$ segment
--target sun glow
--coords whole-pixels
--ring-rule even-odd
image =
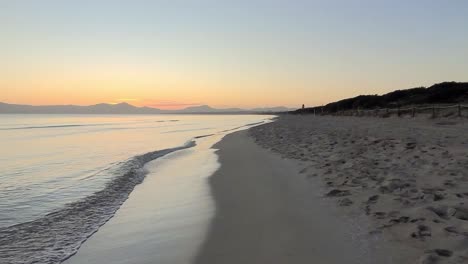
[[[468,64],[466,49],[468,41],[466,6],[454,9],[448,4],[427,3],[425,9],[402,0],[390,3],[369,1],[369,11],[354,3],[347,1],[341,9],[325,1],[306,1],[292,5],[282,1],[272,5],[251,5],[241,1],[236,3],[236,9],[223,0],[212,5],[187,3],[183,7],[171,2],[145,1],[145,5],[137,5],[130,1],[119,1],[111,5],[98,1],[85,5],[80,1],[45,1],[13,1],[0,7],[0,32],[0,102],[40,105],[61,104],[89,105],[106,102],[116,103],[125,102],[139,106],[172,108],[203,104],[215,107],[239,107],[320,105],[328,102],[361,94],[381,94],[392,90],[431,85],[443,81],[466,81]],[[435,20],[430,11],[438,12],[443,19]]]

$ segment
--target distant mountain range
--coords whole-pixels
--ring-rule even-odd
[[[320,113],[322,110],[326,113],[334,113],[340,111],[355,109],[397,108],[412,105],[437,104],[447,104],[468,103],[468,82],[445,82],[441,83],[435,84],[427,88],[423,87],[414,88],[402,90],[398,90],[382,95],[363,95],[334,102],[327,104],[327,105],[295,110],[294,113],[314,113],[314,111]]]
[[[213,108],[207,105],[189,107],[179,110],[164,110],[156,108],[146,107],[137,107],[127,103],[111,104],[103,103],[89,106],[67,105],[49,105],[39,106],[12,104],[4,103],[0,102],[0,114],[229,114],[269,113],[280,112],[285,112],[293,109],[282,107],[243,109],[237,108],[219,109]]]

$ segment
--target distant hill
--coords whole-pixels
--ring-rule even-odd
[[[237,108],[217,109],[211,107],[207,105],[200,105],[202,106],[198,106],[188,107],[184,109],[180,110],[176,110],[176,112],[193,113],[219,113],[236,112],[240,112],[251,111],[253,110],[248,110]]]
[[[111,104],[105,104],[105,103],[87,106],[65,105],[56,105],[38,106],[24,105],[12,104],[0,103],[0,113],[11,113],[34,114],[157,114],[162,112],[162,110],[156,108],[140,107],[136,107],[131,105],[127,103]]]
[[[433,104],[449,104],[464,103],[468,102],[468,83],[450,82],[444,82],[442,83],[436,84],[428,88],[422,87],[414,88],[403,90],[398,90],[382,95],[362,95],[355,97],[334,102],[323,106],[323,111],[327,113],[334,113],[338,111],[357,109],[393,108],[412,105]],[[322,106],[314,107],[296,110],[292,113],[313,113],[314,109],[318,114],[322,110]]]
[[[156,108],[144,107],[137,107],[127,103],[111,104],[102,103],[88,106],[66,105],[58,105],[36,106],[29,105],[9,104],[0,102],[0,114],[211,114],[234,113],[246,114],[249,113],[265,113],[286,111],[293,110],[283,107],[249,109],[241,109],[237,108],[221,109],[217,109],[206,105],[190,107],[179,110],[164,110]]]

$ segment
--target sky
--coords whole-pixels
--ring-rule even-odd
[[[173,109],[205,104],[215,107],[251,107],[284,106],[293,107],[318,105],[361,94],[382,94],[393,90],[430,85],[444,81],[468,81],[468,0],[441,1],[437,0],[341,0],[301,0],[197,1],[119,0],[0,0],[0,102],[40,105],[63,104],[91,105],[90,104],[127,102],[134,105]]]

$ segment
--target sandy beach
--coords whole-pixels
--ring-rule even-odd
[[[97,232],[67,263],[101,263],[107,260],[117,263],[166,263],[174,264],[285,263],[318,263],[322,264],[351,263],[361,264],[370,263],[466,263],[468,239],[467,175],[468,167],[468,139],[465,134],[468,124],[465,120],[329,117],[299,116],[280,116],[275,122],[228,134],[210,149],[210,140],[204,143],[206,156],[217,154],[220,166],[211,177],[203,179],[193,178],[188,171],[174,175],[175,163],[168,163],[166,170],[159,168],[135,191],[114,218]],[[161,211],[157,204],[169,209],[169,214],[182,221],[178,227],[161,225],[157,216]],[[170,182],[179,179],[169,198],[160,195],[161,178]],[[185,181],[191,186],[193,179],[203,191],[187,192],[182,196],[177,191]],[[141,202],[148,200],[161,201],[154,204]],[[173,154],[184,156],[188,149]],[[200,200],[186,197],[205,197]],[[178,210],[188,207],[190,212]],[[183,207],[178,203],[187,200]]]
[[[371,0],[247,1],[1,1],[0,83],[0,264],[468,264],[468,1],[375,1]]]
[[[298,161],[285,159],[276,154],[261,147],[248,134],[247,130],[228,135],[220,142],[215,145],[221,166],[219,170],[210,178],[210,184],[216,205],[216,213],[206,240],[195,262],[200,264],[219,263],[227,264],[234,263],[391,263],[393,254],[385,254],[390,251],[377,246],[384,246],[379,235],[368,234],[368,224],[365,219],[358,217],[351,217],[333,209],[334,205],[322,197],[323,189],[300,173]],[[272,124],[259,129],[276,126]]]
[[[249,130],[256,143],[271,151],[279,154],[286,159],[298,161],[297,172],[316,185],[323,186],[322,197],[333,202],[340,214],[350,217],[363,217],[369,221],[367,233],[381,235],[379,241],[386,246],[378,253],[393,257],[393,263],[468,263],[468,257],[468,152],[468,121],[459,119],[434,119],[325,117],[303,116],[282,116],[276,122],[256,127]],[[285,176],[300,181],[301,176],[290,174]],[[350,263],[339,261],[323,261],[317,263]],[[335,249],[343,242],[336,239]],[[297,260],[288,263],[303,263]],[[371,263],[384,263],[375,260]],[[308,225],[315,225],[309,220]]]
[[[110,260],[114,263],[150,263],[156,262],[173,264],[286,263],[315,263],[324,264],[347,263],[363,264],[422,263],[466,263],[468,254],[468,191],[468,144],[466,120],[330,117],[298,116],[288,115],[279,117],[276,121],[226,135],[223,139],[211,147],[212,138],[198,147],[206,149],[202,153],[213,159],[216,152],[220,166],[210,177],[201,179],[188,177],[191,173],[186,169],[174,175],[178,162],[190,157],[191,150],[184,150],[173,154],[173,163],[151,169],[154,173],[138,188],[110,222],[102,227],[67,263],[102,263]],[[171,196],[165,197],[159,188],[163,180],[173,182]],[[177,227],[161,225],[156,219],[166,219],[170,216],[172,220],[161,223],[181,222]],[[177,193],[185,186],[189,187],[182,195]],[[189,192],[196,182],[199,190]],[[193,163],[207,159],[200,155]],[[155,204],[143,202],[148,200],[161,201]],[[161,208],[166,208],[165,214],[161,214]]]

